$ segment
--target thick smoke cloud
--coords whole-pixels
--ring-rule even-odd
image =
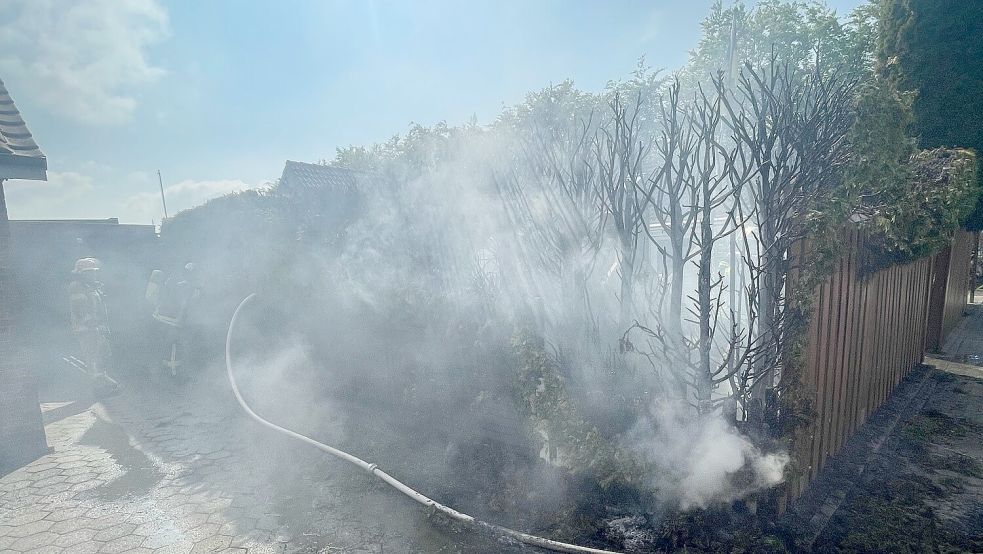
[[[252,365],[267,375],[255,383],[289,406],[324,405],[346,413],[365,409],[407,428],[419,448],[392,446],[394,463],[451,495],[506,482],[528,492],[553,487],[561,473],[608,487],[640,490],[662,510],[713,506],[780,484],[790,459],[779,444],[762,445],[768,430],[755,429],[755,440],[745,435],[748,393],[733,375],[701,387],[693,370],[701,356],[704,366],[727,367],[727,341],[762,335],[750,325],[754,289],[743,288],[727,299],[725,274],[750,283],[751,270],[739,264],[763,251],[757,243],[730,254],[722,228],[753,242],[761,233],[759,220],[750,228],[728,216],[740,193],[725,193],[740,143],[719,121],[721,101],[731,101],[722,82],[690,96],[642,67],[631,80],[612,84],[603,94],[587,94],[566,83],[538,91],[488,125],[413,127],[407,135],[376,147],[343,149],[331,166],[354,176],[354,187],[329,186],[307,190],[283,185],[227,197],[176,217],[162,233],[179,257],[199,260],[219,293],[207,314],[228,313],[240,297],[257,290],[275,315],[261,317],[265,352],[280,353]],[[673,208],[664,189],[677,165],[690,163],[682,177],[691,181],[676,207],[689,210],[683,229],[658,222],[652,213]],[[473,509],[494,504],[503,505],[500,491],[475,493]],[[709,301],[720,318],[708,332],[697,320]],[[688,241],[678,264],[668,260],[676,239]],[[790,101],[785,122],[795,128],[800,107]],[[742,187],[753,187],[754,167],[738,177]],[[303,425],[318,427],[317,419],[283,413]],[[674,140],[689,141],[687,154],[665,146]],[[698,186],[710,182],[724,192],[712,193]],[[568,500],[576,499],[578,485],[570,485]],[[677,310],[676,328],[665,313]],[[187,247],[202,235],[210,241]]]
[[[442,410],[472,410],[452,417],[467,417],[473,426],[455,440],[478,442],[487,429],[527,417],[508,397],[518,384],[508,338],[516,325],[530,325],[546,339],[546,354],[559,364],[568,404],[604,435],[600,440],[637,457],[644,472],[643,481],[664,504],[687,508],[732,500],[781,482],[788,455],[763,452],[737,431],[723,412],[697,417],[689,404],[659,396],[673,386],[641,358],[614,353],[623,328],[618,327],[619,256],[609,235],[595,256],[597,269],[585,282],[588,291],[572,290],[563,271],[552,273],[531,262],[506,211],[496,180],[508,178],[509,166],[522,163],[523,130],[495,126],[452,131],[437,144],[409,145],[431,156],[421,167],[401,159],[381,163],[373,172],[360,173],[357,207],[343,226],[343,239],[325,248],[313,249],[279,270],[275,293],[320,316],[305,319],[318,345],[303,357],[328,379],[374,387],[416,402],[413,415],[421,420],[440,419]],[[531,214],[548,218],[556,200],[538,192],[543,183],[522,182],[530,190]],[[597,330],[592,341],[583,342],[583,294],[588,295]],[[297,358],[289,352],[271,366],[270,375],[278,375]],[[652,310],[641,293],[633,316],[642,319]],[[649,252],[642,274],[656,279],[656,257]],[[445,456],[420,462],[436,467],[454,462]],[[545,179],[521,167],[519,179]],[[299,282],[306,288],[302,300],[291,287]],[[266,380],[268,388],[276,388],[279,377]],[[694,286],[695,275],[687,273],[686,286]],[[581,256],[583,251],[571,248],[569,256]],[[629,409],[612,399],[636,404]],[[575,268],[583,259],[563,263]],[[570,459],[560,451],[555,460]]]

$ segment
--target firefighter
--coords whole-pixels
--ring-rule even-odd
[[[164,340],[164,358],[161,364],[172,378],[182,378],[186,375],[180,370],[187,355],[188,338],[187,333],[187,318],[190,305],[199,296],[199,290],[195,282],[195,265],[189,262],[185,265],[181,274],[167,279],[157,295],[157,306],[152,317],[160,323]]]
[[[99,395],[110,394],[117,391],[118,386],[107,374],[112,362],[109,321],[102,285],[98,280],[100,262],[94,258],[88,257],[76,260],[73,272],[73,279],[69,287],[70,301],[71,329],[79,342],[85,370],[93,382],[94,392]]]
[[[155,268],[152,272],[145,291],[145,298],[155,309],[159,304],[161,287],[164,283],[164,272]]]

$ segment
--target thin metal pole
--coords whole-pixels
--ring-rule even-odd
[[[737,243],[736,232],[732,232],[729,239],[729,308],[735,327],[741,324],[739,315],[741,310],[738,305],[739,299],[737,292]],[[727,79],[726,84],[728,89],[733,86],[735,68],[737,31],[736,14],[733,7],[731,11],[732,24],[728,48],[727,71]],[[736,369],[734,355],[729,362],[729,371],[732,375]],[[734,197],[734,203],[740,202],[740,198]],[[725,93],[730,91],[725,89]]]
[[[160,170],[158,169],[157,171],[160,189],[162,203],[164,215],[164,220],[168,219],[168,215],[167,211],[165,198],[164,191],[162,183],[162,179]]]

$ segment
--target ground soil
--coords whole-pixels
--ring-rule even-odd
[[[795,524],[787,528],[791,550],[824,552],[983,552],[983,379],[949,373],[930,367],[924,367],[910,375],[887,404],[875,415],[834,462],[791,517]],[[879,437],[884,441],[875,453],[869,446]]]
[[[631,495],[599,490],[582,481],[546,473],[507,432],[480,444],[454,438],[432,423],[427,434],[403,420],[376,417],[355,407],[303,401],[291,411],[271,393],[256,396],[259,412],[366,457],[438,499],[488,520],[562,540],[628,552],[983,552],[983,380],[971,365],[963,376],[924,365],[908,375],[891,396],[826,467],[812,488],[779,521],[769,522],[751,501],[681,514],[651,514]],[[170,389],[132,380],[120,395],[96,403],[69,398],[79,387],[62,378],[63,391],[45,392],[74,401],[48,409],[44,416],[52,453],[0,479],[0,551],[35,551],[76,540],[152,545],[167,550],[225,546],[253,552],[393,552],[494,553],[533,551],[458,528],[346,465],[253,424],[233,402],[220,367]],[[470,428],[470,423],[457,419],[451,426]],[[978,328],[966,336],[983,336]],[[962,349],[975,352],[975,343]]]

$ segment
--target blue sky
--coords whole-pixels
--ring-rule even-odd
[[[232,190],[259,186],[279,176],[284,160],[332,159],[336,146],[374,143],[404,131],[409,123],[462,122],[475,114],[481,123],[491,121],[504,105],[520,102],[524,93],[570,77],[583,89],[600,90],[608,80],[626,77],[642,55],[653,68],[678,68],[699,38],[699,25],[712,0],[619,1],[317,1],[252,2],[223,0],[201,2],[142,0],[6,0],[0,8],[0,73],[49,161],[49,183],[7,182],[8,208],[11,218],[118,218],[124,222],[148,223],[161,217],[155,170],[162,170],[172,213]],[[832,0],[828,4],[845,14],[861,0]]]

